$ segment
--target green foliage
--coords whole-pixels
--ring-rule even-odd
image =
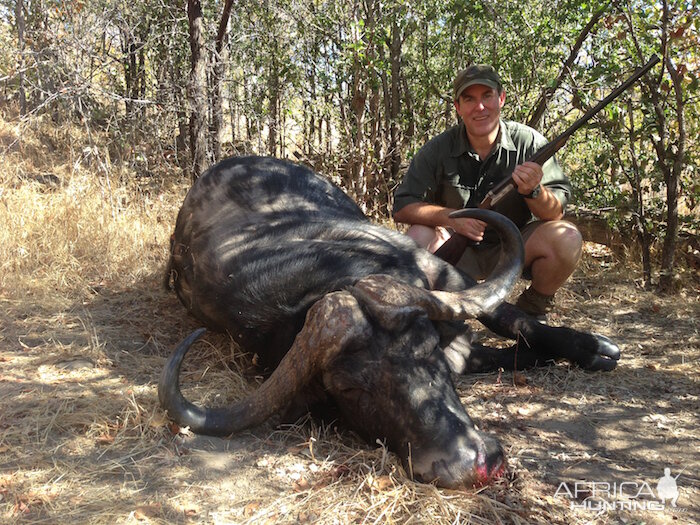
[[[637,84],[571,140],[559,156],[575,184],[578,207],[613,210],[612,219],[621,228],[630,228],[631,218],[642,215],[646,224],[665,225],[668,173],[664,171],[682,147],[679,208],[681,228],[697,232],[700,195],[700,95],[700,7],[689,0],[669,0],[668,19],[664,19],[663,2],[544,0],[515,1],[417,0],[242,0],[234,4],[229,27],[224,109],[230,138],[226,152],[265,152],[270,127],[280,128],[278,153],[303,159],[355,191],[371,211],[386,214],[391,192],[401,175],[392,164],[398,157],[404,168],[413,153],[432,136],[456,122],[451,100],[451,83],[458,70],[474,62],[490,62],[500,71],[508,94],[504,116],[526,122],[546,88],[550,90],[539,130],[553,138],[655,53],[666,54],[681,81],[680,105],[670,68],[657,67],[646,81]],[[51,111],[59,118],[82,118],[92,125],[108,126],[123,151],[149,139],[171,145],[181,138],[188,108],[184,92],[191,65],[185,2],[104,0],[71,2],[26,0],[25,7],[27,49],[25,86],[33,112]],[[0,0],[0,63],[7,93],[12,97],[18,88],[15,1]],[[207,50],[210,57],[223,6],[221,0],[203,1]],[[586,24],[602,9],[603,15],[586,38],[570,69],[560,77],[562,66]],[[665,233],[649,227],[658,241]],[[128,90],[139,77],[139,92]],[[684,127],[679,125],[679,106],[683,109]],[[392,44],[400,46],[398,57],[392,54]]]

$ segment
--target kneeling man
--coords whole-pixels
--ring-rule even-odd
[[[461,122],[432,139],[416,153],[402,182],[395,192],[393,215],[397,222],[410,224],[407,233],[421,246],[434,253],[455,231],[478,243],[468,247],[456,266],[477,280],[484,279],[494,266],[499,250],[498,238],[480,221],[468,218],[450,219],[449,215],[453,210],[478,206],[490,189],[506,178],[513,178],[518,189],[498,203],[496,210],[510,218],[520,229],[525,245],[525,275],[532,282],[515,303],[524,311],[541,319],[552,309],[555,293],[573,272],[581,256],[582,237],[574,225],[562,220],[565,207],[571,196],[571,184],[553,157],[543,165],[524,161],[548,142],[540,133],[523,124],[501,120],[501,110],[505,102],[506,94],[497,72],[489,65],[473,65],[459,73],[454,82],[454,105]]]

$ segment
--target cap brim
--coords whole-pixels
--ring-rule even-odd
[[[461,85],[459,89],[455,93],[455,100],[458,100],[464,90],[469,87],[473,85],[477,85],[478,84],[487,86],[497,90],[499,90],[499,85],[495,81],[487,79],[475,79],[468,81]]]

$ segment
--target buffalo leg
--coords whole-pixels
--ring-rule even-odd
[[[544,359],[528,349],[526,344],[516,344],[506,348],[494,348],[476,344],[473,344],[468,357],[465,361],[465,372],[470,373],[479,373],[495,371],[499,369],[510,370],[522,370],[539,366],[547,366],[552,364],[552,360]]]
[[[484,325],[496,334],[518,341],[521,354],[532,353],[536,362],[552,360],[565,359],[587,370],[614,370],[620,357],[620,349],[605,336],[581,332],[565,327],[550,327],[537,321],[509,303],[503,303],[493,311],[478,318]],[[522,342],[527,343],[525,352]]]
[[[472,342],[468,333],[458,333],[460,327],[453,323],[446,327],[441,327],[441,346],[447,361],[452,371],[457,374],[490,372],[501,368],[507,370],[518,370],[551,364],[551,360],[546,359],[531,350],[524,340],[517,342],[509,348],[493,348]],[[463,330],[467,327],[462,325]]]

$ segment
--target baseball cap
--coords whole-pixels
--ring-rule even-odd
[[[480,84],[488,86],[500,92],[502,89],[502,84],[499,75],[492,66],[484,64],[477,64],[469,67],[459,72],[454,82],[454,100],[456,101],[464,90],[468,87],[475,84]]]

